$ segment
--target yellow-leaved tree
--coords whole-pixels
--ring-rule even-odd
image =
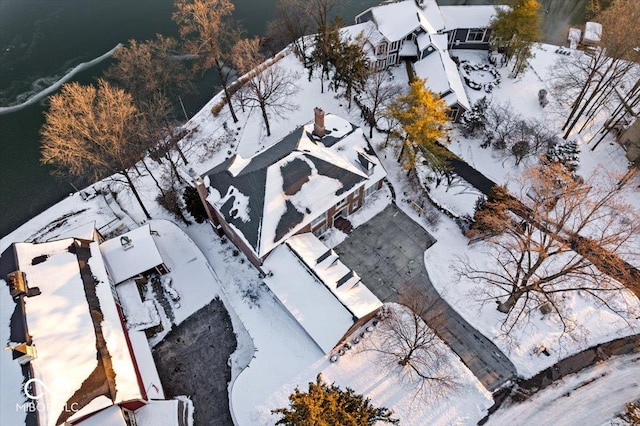
[[[514,0],[509,8],[497,8],[495,17],[490,25],[492,38],[492,48],[496,49],[505,55],[507,62],[515,59],[511,76],[515,77],[526,69],[527,61],[532,55],[531,48],[535,42],[539,41],[541,34],[540,26],[541,22],[541,6],[537,0]]]
[[[422,80],[416,79],[411,84],[407,94],[398,98],[389,105],[389,114],[401,124],[401,129],[395,134],[402,142],[402,148],[398,160],[404,160],[403,166],[409,173],[415,169],[416,160],[420,152],[424,158],[425,164],[438,173],[445,172],[448,168],[448,160],[454,156],[445,147],[438,143],[438,139],[443,137],[449,119],[447,105],[440,97],[426,87],[426,79]]]

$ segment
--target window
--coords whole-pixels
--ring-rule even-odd
[[[390,55],[388,60],[388,64],[393,65],[395,65],[397,62],[397,54],[394,54]]]
[[[470,29],[467,34],[466,42],[482,42],[484,38],[486,30],[487,29]]]
[[[311,232],[317,237],[319,237],[327,231],[327,227],[326,223]]]
[[[393,51],[398,49],[399,47],[399,45],[400,41],[394,41],[391,45],[391,46],[390,50]]]
[[[386,42],[382,42],[377,48],[377,53],[378,55],[382,55],[387,53],[387,48],[388,46]]]
[[[369,196],[377,190],[377,184],[375,184],[366,189],[365,192],[365,197],[367,197]]]
[[[336,210],[340,210],[340,208],[344,207],[347,203],[347,198],[344,198],[344,199],[337,203],[336,206]]]
[[[321,223],[325,221],[326,217],[326,213],[323,213],[323,214],[319,216],[312,221],[311,226],[312,228]]]

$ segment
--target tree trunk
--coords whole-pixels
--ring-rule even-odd
[[[526,292],[525,290],[521,289],[517,289],[510,294],[506,301],[499,303],[497,307],[497,310],[502,313],[507,314],[513,309],[517,302]]]
[[[226,100],[234,123],[236,123],[239,121],[233,108],[231,100],[231,96],[228,90],[227,79],[222,70],[222,66],[217,59],[215,62],[215,67],[222,84]]]
[[[265,103],[260,102],[260,106],[262,115],[266,128],[267,132],[267,136],[271,136],[270,125],[267,114],[266,109],[266,105],[263,104]]]
[[[176,177],[180,183],[184,183],[184,181],[178,172],[177,167],[174,161],[173,161],[169,152],[168,151],[165,155],[165,158],[168,160],[171,167]]]
[[[145,168],[154,182],[156,186],[159,190],[163,197],[165,196],[165,193],[163,189],[160,185],[158,181],[153,174],[149,168],[143,158],[142,161],[142,162]]]
[[[188,163],[188,162],[185,155],[181,149],[178,142],[180,141],[176,139],[176,138],[174,134],[173,129],[169,122],[165,119],[165,124],[169,133],[170,138],[172,146],[176,149],[185,165],[189,164]]]
[[[401,160],[404,154],[404,153],[406,146],[406,142],[403,141],[400,152],[397,158],[397,162],[400,163]]]
[[[121,173],[124,175],[135,197],[142,209],[147,219],[151,219],[151,217],[149,213],[143,203],[136,188],[127,171],[123,170]]]

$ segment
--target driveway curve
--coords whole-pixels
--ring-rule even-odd
[[[414,288],[419,290],[430,308],[424,320],[451,348],[486,388],[492,392],[517,375],[516,368],[506,356],[488,339],[465,320],[441,297],[430,281],[424,262],[424,252],[437,240],[397,207],[393,203],[372,219],[355,229],[346,240],[334,249],[339,255],[342,261],[360,275],[367,286],[379,299],[385,302],[398,302],[401,295]]]

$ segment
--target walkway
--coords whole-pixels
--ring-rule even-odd
[[[424,264],[424,251],[435,243],[435,239],[397,207],[390,205],[384,211],[354,230],[346,240],[335,248],[342,261],[360,275],[367,286],[383,302],[397,302],[402,294],[413,288],[419,289],[430,307],[429,315],[423,319],[460,357],[465,364],[488,390],[493,391],[517,375],[514,365],[510,361],[494,344],[462,318],[455,310],[442,299],[431,283]]]

